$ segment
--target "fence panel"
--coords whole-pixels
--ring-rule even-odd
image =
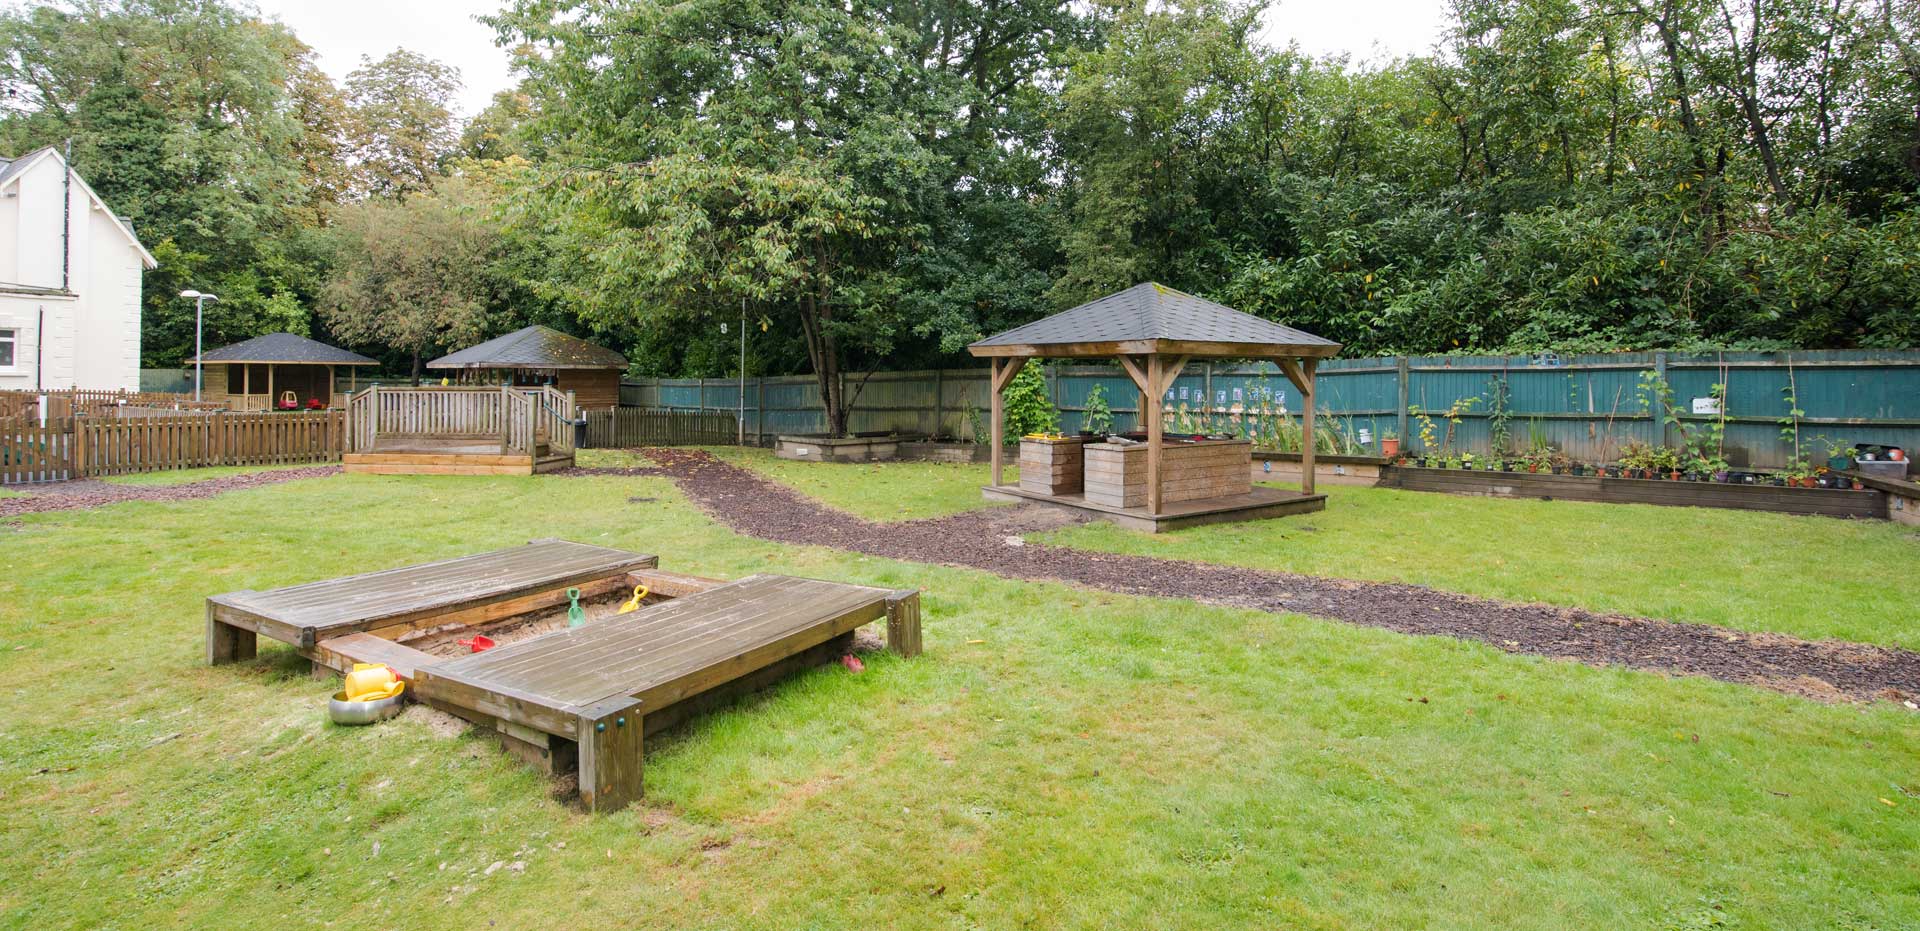
[[[1818,439],[1920,448],[1920,351],[1825,351],[1781,353],[1622,353],[1586,356],[1441,356],[1327,360],[1319,368],[1316,405],[1347,435],[1374,443],[1390,432],[1404,438],[1403,449],[1419,449],[1419,410],[1435,420],[1437,443],[1448,429],[1438,413],[1470,399],[1452,433],[1456,449],[1489,452],[1496,431],[1494,401],[1504,387],[1508,444],[1523,447],[1537,437],[1580,459],[1611,460],[1628,440],[1678,445],[1678,432],[1652,415],[1644,403],[1643,376],[1663,375],[1683,411],[1726,384],[1726,453],[1737,465],[1782,466],[1793,454],[1792,426],[1781,431],[1791,395],[1805,413],[1798,426],[1803,454],[1819,459]],[[982,368],[876,374],[860,389],[861,373],[847,375],[847,395],[855,398],[849,425],[854,432],[888,430],[970,438],[986,425],[987,378]],[[1195,364],[1179,376],[1166,403],[1171,418],[1201,410],[1228,414],[1256,398],[1298,413],[1300,398],[1274,365]],[[760,444],[784,433],[817,434],[827,430],[816,378],[811,376],[748,378],[744,387],[746,431]],[[1093,386],[1100,385],[1119,429],[1137,426],[1137,391],[1124,374],[1112,366],[1052,365],[1045,372],[1063,430],[1079,430]],[[622,403],[676,410],[733,413],[741,395],[738,379],[648,379],[623,384]],[[1717,416],[1688,414],[1683,420],[1702,423]]]
[[[736,442],[738,429],[736,417],[729,413],[649,410],[627,407],[610,410],[587,410],[587,448],[621,448],[651,446],[704,445],[730,445]]]
[[[346,426],[344,410],[298,412],[223,412],[167,418],[107,419],[81,418],[72,434],[78,451],[75,464],[78,474],[102,476],[202,467],[295,464],[338,460],[344,450]]]
[[[62,481],[74,477],[73,462],[73,438],[71,433],[55,428],[18,425],[0,425],[0,484],[18,484]]]

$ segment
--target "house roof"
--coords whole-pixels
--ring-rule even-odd
[[[291,333],[274,333],[260,336],[235,344],[202,353],[197,361],[204,363],[257,363],[335,365],[377,365],[376,360]],[[193,365],[196,359],[188,358],[184,364]]]
[[[628,363],[624,356],[604,347],[541,325],[533,325],[442,357],[427,363],[426,368],[434,369],[625,369]]]
[[[125,237],[140,257],[146,270],[157,268],[159,264],[149,251],[142,245],[129,224],[117,215],[77,172],[71,172],[73,182]],[[44,158],[51,157],[65,166],[65,158],[52,146],[44,146],[16,158],[0,158],[0,181],[0,185],[4,185],[24,173]]]
[[[1091,356],[1163,352],[1220,357],[1300,356],[1323,357],[1335,355],[1341,344],[1149,281],[970,344],[969,351],[976,356]]]

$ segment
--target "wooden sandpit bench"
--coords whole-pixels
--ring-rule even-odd
[[[346,670],[355,662],[385,662],[408,680],[414,698],[491,729],[511,751],[555,775],[577,770],[581,804],[596,812],[618,809],[642,794],[642,738],[693,713],[848,652],[855,628],[885,618],[889,648],[908,657],[920,652],[919,593],[776,575],[757,575],[731,582],[660,572],[656,557],[557,540],[541,540],[519,547],[439,562],[261,592],[239,591],[207,599],[207,657],[212,664],[250,658],[259,632],[293,645],[319,669]],[[437,656],[399,642],[400,638],[499,623],[567,603],[566,588],[579,587],[584,598],[625,590],[639,583],[653,591],[642,608],[458,657]]]

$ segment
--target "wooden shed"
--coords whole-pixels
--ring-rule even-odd
[[[271,333],[204,353],[185,362],[189,369],[197,364],[202,368],[202,399],[224,403],[232,411],[259,411],[340,406],[345,396],[336,398],[334,391],[336,369],[343,366],[354,372],[360,366],[376,366],[376,360],[291,333]]]
[[[507,384],[524,387],[551,386],[562,393],[572,392],[578,410],[618,407],[621,376],[629,363],[618,352],[544,326],[533,325],[436,359],[426,364],[427,369],[459,371],[462,384]]]

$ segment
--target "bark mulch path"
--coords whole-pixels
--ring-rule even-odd
[[[341,472],[338,466],[280,469],[235,475],[175,485],[125,485],[95,480],[77,480],[37,486],[13,486],[8,489],[24,492],[25,496],[0,498],[0,520],[36,513],[90,508],[126,501],[176,501],[200,499],[236,490],[297,480],[329,476]]]
[[[1021,541],[1019,535],[1074,523],[1072,515],[1038,506],[982,509],[948,517],[884,524],[867,521],[822,505],[766,478],[696,450],[641,449],[660,468],[574,469],[562,474],[668,476],[705,512],[739,532],[780,543],[826,546],[881,557],[983,570],[1008,578],[1063,582],[1121,594],[1182,598],[1211,604],[1306,614],[1411,634],[1448,636],[1484,642],[1507,652],[1710,677],[1825,700],[1907,699],[1920,693],[1920,653],[1848,642],[1805,640],[1779,635],[1465,596],[1407,584],[1346,580],[1145,557],[1099,553]]]

